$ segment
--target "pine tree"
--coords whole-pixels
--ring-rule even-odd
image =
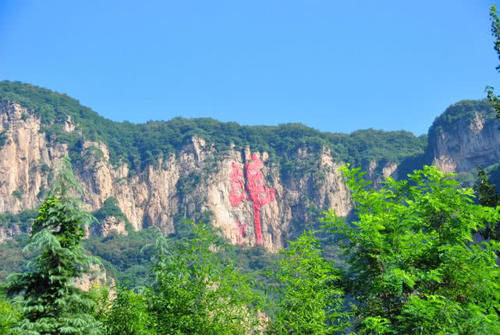
[[[101,334],[100,325],[94,318],[91,313],[94,303],[87,295],[74,285],[74,280],[89,272],[89,268],[93,259],[84,253],[80,243],[84,235],[84,230],[83,226],[89,216],[79,208],[78,199],[73,197],[79,189],[76,181],[73,175],[70,160],[66,159],[57,177],[52,195],[45,199],[38,212],[38,216],[33,225],[30,235],[30,241],[26,248],[39,253],[28,267],[30,271],[20,274],[15,274],[9,278],[8,293],[20,295],[21,299],[21,320],[14,329],[15,333],[28,335],[63,334]]]

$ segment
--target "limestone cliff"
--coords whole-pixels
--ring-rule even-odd
[[[318,158],[317,168],[318,172],[284,181],[280,179],[279,166],[271,163],[266,164],[268,157],[267,152],[253,153],[249,147],[242,152],[235,150],[219,152],[199,138],[193,137],[191,144],[187,145],[177,158],[173,155],[164,161],[160,160],[140,174],[131,177],[127,176],[127,164],[115,168],[110,165],[107,149],[102,144],[90,143],[85,144],[85,148],[98,148],[104,155],[91,155],[82,170],[77,172],[86,188],[86,198],[90,209],[98,209],[108,197],[115,197],[121,209],[136,230],[151,225],[159,226],[165,234],[174,232],[174,221],[177,216],[198,219],[204,214],[210,215],[214,226],[220,229],[225,237],[233,244],[250,245],[262,244],[269,250],[275,251],[281,248],[288,234],[293,221],[305,223],[308,218],[308,204],[314,204],[320,208],[334,208],[339,215],[347,215],[351,207],[348,192],[337,169],[341,164],[335,163],[330,153],[326,149],[319,157],[307,156],[310,160]],[[260,173],[262,179],[258,181],[263,186],[273,191],[275,195],[272,200],[255,210],[256,199],[251,199],[250,181],[247,174],[251,162],[261,164],[255,173]],[[231,193],[235,192],[231,174],[236,170],[241,171],[242,201],[237,204],[231,202]],[[261,217],[259,221],[262,239],[258,240],[256,215]]]
[[[500,121],[496,119],[494,113],[486,102],[464,101],[451,106],[435,121],[429,132],[429,145],[428,149],[432,155],[433,163],[444,172],[466,172],[482,165],[485,167],[500,162]]]
[[[20,84],[4,83],[15,86],[14,92],[25,90],[25,95],[8,95],[0,100],[0,213],[18,213],[37,207],[51,187],[54,175],[63,157],[69,155],[74,163],[75,174],[85,188],[85,204],[89,211],[102,211],[100,225],[89,228],[88,233],[106,235],[114,231],[125,235],[128,229],[139,230],[149,226],[157,226],[166,234],[173,233],[180,218],[209,221],[233,244],[245,246],[261,245],[271,251],[280,250],[288,238],[316,221],[321,210],[332,208],[341,216],[348,215],[351,209],[349,193],[338,170],[347,161],[363,167],[376,187],[384,176],[403,177],[408,171],[431,160],[444,171],[469,171],[480,164],[487,166],[500,161],[500,139],[499,122],[485,102],[461,102],[451,107],[435,121],[429,132],[427,152],[423,152],[423,139],[406,132],[359,131],[349,135],[318,132],[303,126],[294,124],[275,127],[243,127],[233,123],[224,124],[210,119],[189,120],[183,119],[135,125],[106,120],[67,96]],[[19,232],[19,227],[2,225],[0,221],[0,241]],[[110,203],[117,208],[111,210],[105,206]],[[16,99],[25,103],[13,103]]]
[[[209,216],[212,222],[231,243],[250,246],[260,244],[269,250],[275,251],[281,248],[293,225],[304,225],[311,216],[309,208],[312,204],[318,209],[334,208],[339,215],[347,215],[351,207],[348,192],[337,169],[342,163],[336,162],[328,149],[313,153],[304,149],[297,153],[299,165],[303,162],[314,165],[312,172],[290,175],[282,179],[279,163],[269,161],[269,153],[254,151],[249,147],[244,150],[231,149],[218,151],[201,138],[193,136],[180,152],[158,160],[139,173],[131,175],[128,164],[112,165],[108,148],[101,142],[84,140],[81,147],[79,164],[75,164],[75,174],[85,187],[85,204],[90,211],[99,210],[107,198],[114,197],[126,218],[136,230],[152,225],[159,226],[166,235],[175,231],[175,218],[184,217],[198,219]],[[32,111],[17,104],[3,104],[0,109],[0,131],[6,139],[0,149],[0,212],[15,213],[38,206],[51,185],[54,172],[63,157],[69,154],[66,145],[56,142],[44,133],[41,121]],[[111,231],[126,233],[124,221],[114,218],[101,221],[101,228],[93,231],[105,235]],[[64,132],[79,132],[79,127],[68,118],[64,123]],[[238,203],[231,202],[231,197],[236,191],[241,198]],[[235,172],[239,177],[240,190],[235,190]],[[272,195],[263,201],[264,194]],[[11,232],[5,231],[5,239]]]
[[[26,109],[21,107],[17,104],[5,104],[0,104],[0,132],[4,137],[4,143],[0,149],[0,213],[7,212],[15,213],[36,207],[40,202],[40,198],[44,196],[44,192],[50,183],[53,176],[52,172],[59,164],[61,159],[68,154],[65,144],[51,143],[41,131],[41,121]]]

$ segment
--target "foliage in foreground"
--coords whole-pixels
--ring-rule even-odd
[[[278,291],[279,302],[277,315],[267,331],[270,334],[336,334],[344,330],[348,324],[347,319],[348,315],[344,312],[344,302],[342,290],[338,288],[338,282],[340,278],[340,272],[333,267],[333,263],[329,263],[322,257],[319,242],[312,233],[306,232],[295,241],[291,242],[288,248],[282,251],[283,258],[279,261],[278,272],[273,276],[279,284]]]
[[[13,329],[15,334],[37,335],[42,334],[101,334],[100,325],[93,317],[91,313],[95,306],[94,301],[74,285],[73,281],[89,271],[91,258],[84,254],[80,243],[84,233],[83,224],[87,217],[85,213],[79,209],[74,199],[70,197],[76,183],[72,174],[69,161],[65,161],[66,166],[62,169],[55,184],[54,195],[46,198],[39,210],[37,218],[33,224],[29,242],[26,248],[37,253],[27,272],[13,275],[9,278],[8,293],[12,295],[19,295],[21,300],[20,321]]]
[[[256,292],[249,275],[242,274],[227,257],[227,245],[207,225],[185,222],[185,238],[176,240],[157,236],[155,260],[149,286],[133,290],[129,289],[124,286],[115,287],[111,293],[106,287],[94,288],[91,293],[98,306],[94,315],[101,321],[104,334],[112,335],[172,334],[252,334],[263,327],[265,321],[258,318],[263,316],[259,311],[262,299]]]
[[[14,306],[0,293],[0,335],[6,335],[11,334],[11,328],[14,327],[18,320],[19,316],[18,312]]]
[[[184,224],[180,238],[171,239],[158,236],[155,253],[150,248],[147,254],[155,256],[149,287],[133,290],[119,286],[110,291],[106,286],[86,294],[74,286],[74,280],[87,272],[91,259],[82,252],[83,223],[89,218],[79,207],[71,192],[77,184],[69,170],[60,172],[53,195],[45,199],[33,226],[27,248],[35,253],[26,273],[11,276],[8,288],[10,293],[18,296],[19,304],[0,299],[0,334],[108,334],[112,335],[177,334],[343,334],[348,331],[362,334],[500,334],[500,270],[495,261],[500,248],[494,233],[481,243],[477,242],[477,232],[484,232],[487,225],[500,221],[500,209],[493,185],[481,174],[476,188],[480,202],[490,207],[474,204],[473,189],[460,189],[458,183],[435,168],[427,167],[408,176],[408,180],[398,181],[388,178],[379,190],[371,189],[359,169],[343,169],[355,206],[356,219],[350,224],[341,222],[332,211],[323,220],[329,225],[323,235],[329,232],[339,243],[348,265],[345,274],[334,268],[334,263],[324,259],[317,238],[306,232],[284,250],[268,283],[276,284],[273,297],[277,298],[277,304],[266,309],[273,312],[267,316],[262,314],[263,304],[249,275],[240,273],[228,256],[234,255],[208,225],[191,223]],[[350,312],[344,299],[344,290],[352,303]]]
[[[259,300],[252,288],[250,278],[242,274],[227,260],[221,259],[216,251],[225,247],[217,236],[209,231],[209,227],[205,225],[192,223],[193,237],[188,240],[175,241],[172,245],[168,245],[166,239],[160,239],[157,244],[158,258],[155,268],[155,285],[146,293],[156,332],[160,334],[242,334],[258,327],[257,310]]]
[[[94,311],[95,318],[101,322],[103,334],[112,335],[151,335],[155,334],[153,329],[150,315],[147,306],[147,301],[144,295],[130,290],[123,286],[118,286],[111,289],[105,286],[94,286],[90,291],[91,296],[97,304],[97,308]]]
[[[398,181],[388,178],[380,190],[369,189],[359,169],[344,169],[355,206],[358,219],[350,225],[343,223],[331,212],[325,219],[331,226],[332,232],[338,235],[350,266],[345,278],[348,292],[356,301],[354,328],[361,334],[500,334],[499,302],[500,296],[500,270],[495,262],[499,244],[496,240],[474,243],[472,233],[485,227],[485,222],[496,222],[500,217],[498,208],[489,208],[473,204],[473,190],[458,188],[458,183],[434,167],[427,166],[421,171],[415,171],[406,181]]]
[[[500,194],[498,194],[496,189],[496,185],[491,183],[490,179],[484,169],[480,169],[478,173],[477,181],[474,185],[478,203],[484,206],[491,207],[495,207],[500,205]],[[478,230],[484,239],[488,240],[492,239],[500,242],[500,221],[495,222],[487,222],[484,229]]]

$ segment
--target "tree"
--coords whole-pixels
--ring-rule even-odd
[[[160,334],[201,334],[205,335],[226,334],[240,334],[251,333],[259,325],[256,310],[258,299],[252,288],[249,278],[238,271],[229,261],[222,258],[221,252],[226,247],[216,235],[212,233],[206,225],[191,223],[192,233],[191,238],[175,241],[171,241],[160,237],[157,243],[158,257],[154,271],[156,277],[154,287],[148,291],[148,301],[149,309],[155,325],[155,331]]]
[[[500,21],[496,7],[496,5],[491,5],[490,10],[491,32],[495,39],[494,44],[494,48],[500,60]],[[500,118],[500,97],[494,93],[494,88],[490,86],[486,87],[487,96],[497,114],[497,118]],[[495,68],[500,72],[500,64]]]
[[[152,321],[147,309],[147,301],[144,295],[131,291],[124,287],[116,287],[116,295],[111,302],[110,309],[104,312],[104,325],[106,330],[106,334],[111,335],[151,335],[155,334],[152,328]]]
[[[495,207],[500,205],[500,196],[496,190],[496,185],[492,184],[485,170],[480,168],[474,187],[479,204],[484,206],[491,207]],[[487,240],[491,238],[500,241],[500,222],[487,222],[485,229],[480,231],[483,237]]]
[[[319,242],[311,232],[306,232],[295,241],[290,242],[290,246],[281,253],[283,257],[279,262],[279,271],[273,276],[279,284],[278,292],[279,302],[279,309],[275,318],[268,330],[268,334],[313,334],[317,335],[341,333],[347,326],[347,314],[342,312],[344,308],[343,292],[336,284],[340,277],[339,272],[328,262],[322,257]]]
[[[80,243],[84,233],[83,224],[88,221],[88,215],[78,208],[78,200],[71,196],[78,190],[77,183],[72,173],[71,163],[66,159],[57,177],[52,195],[45,199],[38,212],[38,216],[33,224],[29,243],[26,248],[38,253],[29,267],[30,271],[20,274],[15,274],[9,278],[8,293],[20,295],[21,299],[21,320],[13,330],[21,334],[33,335],[46,334],[101,334],[100,325],[94,318],[91,313],[94,303],[87,295],[74,285],[74,280],[89,271],[89,267],[93,259],[84,254]]]
[[[460,189],[457,182],[434,167],[425,166],[422,170],[409,175],[408,180],[396,181],[389,177],[378,191],[370,188],[359,169],[343,169],[354,202],[357,218],[351,225],[340,221],[332,211],[324,219],[338,238],[341,246],[347,255],[348,268],[346,290],[356,301],[354,328],[361,334],[496,334],[500,332],[499,306],[500,292],[500,270],[496,263],[495,250],[500,249],[497,241],[486,241],[479,244],[473,241],[472,232],[483,229],[486,222],[496,222],[500,217],[499,208],[490,208],[473,204],[473,189]]]
[[[6,335],[11,334],[11,329],[17,322],[19,316],[17,311],[14,305],[9,302],[1,293],[0,296],[0,335]]]

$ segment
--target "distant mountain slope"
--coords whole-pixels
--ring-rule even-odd
[[[429,131],[429,146],[428,151],[433,153],[433,163],[442,170],[448,172],[466,172],[480,166],[486,167],[500,162],[500,121],[496,118],[496,114],[487,101],[472,101],[462,101],[451,106],[441,115],[435,120]]]
[[[432,126],[429,135],[417,137],[407,131],[389,132],[374,130],[362,130],[347,134],[320,132],[300,124],[286,124],[278,126],[241,126],[233,122],[225,123],[210,119],[176,119],[136,124],[107,120],[68,96],[27,84],[5,81],[0,83],[0,212],[18,213],[35,208],[51,186],[53,175],[62,157],[69,155],[74,163],[75,173],[85,186],[88,210],[99,211],[100,224],[92,228],[92,233],[105,235],[112,231],[124,233],[131,229],[139,230],[151,225],[160,226],[165,233],[173,232],[182,217],[211,221],[231,243],[247,246],[261,244],[269,250],[275,251],[283,247],[284,241],[315,221],[322,209],[333,208],[341,215],[348,215],[351,208],[349,193],[337,168],[347,163],[364,168],[371,179],[378,182],[382,176],[402,176],[413,169],[434,161],[437,165],[450,170],[467,171],[476,162],[490,165],[499,161],[494,147],[500,139],[498,132],[492,132],[498,121],[491,118],[489,108],[484,102],[462,102],[449,108]],[[4,224],[2,236],[9,237],[19,226]],[[459,136],[458,152],[450,148]],[[480,138],[470,149],[465,143]],[[475,159],[462,150],[475,151]]]
[[[132,124],[128,122],[114,122],[100,116],[71,97],[34,86],[17,82],[2,81],[0,85],[0,101],[5,102],[17,103],[30,110],[40,119],[46,133],[61,142],[70,144],[70,148],[79,151],[78,142],[82,138],[93,141],[99,140],[109,148],[111,163],[127,162],[132,171],[139,171],[156,159],[181,151],[186,144],[190,143],[193,136],[202,138],[209,144],[213,144],[217,150],[222,151],[234,147],[237,151],[249,146],[256,151],[265,151],[282,162],[287,158],[296,156],[298,148],[320,151],[323,146],[327,146],[338,160],[358,165],[374,160],[385,160],[397,163],[405,157],[423,152],[426,142],[425,136],[417,137],[406,131],[389,132],[374,130],[360,130],[348,135],[344,134],[320,132],[300,124],[285,124],[278,126],[241,126],[233,122],[224,123],[208,118],[191,119],[177,118],[167,121],[151,121],[145,124]],[[80,134],[72,136],[63,131],[63,127],[69,116]]]

